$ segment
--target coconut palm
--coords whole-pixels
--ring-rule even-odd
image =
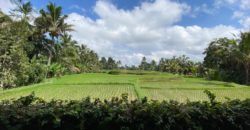
[[[72,25],[65,23],[65,19],[67,18],[67,15],[62,15],[62,8],[59,6],[54,5],[56,4],[50,3],[47,6],[47,10],[40,10],[40,14],[42,15],[35,20],[35,24],[38,30],[42,33],[49,36],[51,38],[51,42],[48,42],[49,46],[48,53],[48,60],[47,65],[50,66],[52,57],[53,57],[53,52],[55,52],[55,46],[57,39],[65,33],[69,31],[72,31]]]
[[[58,58],[60,62],[66,64],[70,65],[70,66],[74,65],[74,64],[78,58],[78,51],[77,42],[73,40],[72,41],[72,36],[68,34],[64,34],[61,38],[61,43],[60,45],[58,44],[60,48],[57,51],[57,56],[58,54],[57,60]]]
[[[11,2],[12,2],[17,6],[16,9],[13,10],[12,14],[16,16],[18,16],[18,15],[20,16],[22,20],[28,21],[29,19],[29,17],[28,17],[32,11],[33,10],[32,7],[31,2],[23,2],[23,0],[11,0]],[[21,16],[19,15],[20,12]]]

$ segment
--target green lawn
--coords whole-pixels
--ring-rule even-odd
[[[141,75],[127,74],[113,75],[102,73],[95,73],[91,74],[85,74],[69,75],[59,78],[50,79],[43,83],[24,87],[16,88],[8,90],[0,90],[0,100],[7,99],[16,98],[27,95],[34,91],[36,96],[46,99],[44,100],[59,99],[73,99],[77,100],[89,96],[92,98],[108,99],[119,96],[124,93],[128,93],[129,99],[133,99],[140,98],[146,96],[150,99],[159,100],[169,100],[171,99],[181,101],[185,101],[188,99],[192,101],[203,100],[207,100],[206,95],[202,92],[206,89],[216,94],[217,100],[222,101],[227,97],[233,99],[237,98],[240,99],[250,98],[250,87],[239,85],[234,83],[230,83],[215,81],[208,81],[201,78],[186,78],[182,76],[175,75],[169,74],[160,74],[162,73],[154,74]]]

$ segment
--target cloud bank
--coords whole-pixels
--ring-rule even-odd
[[[98,52],[102,56],[111,56],[122,61],[123,64],[138,64],[143,56],[157,60],[162,57],[171,57],[185,54],[193,59],[193,60],[202,61],[203,57],[202,53],[210,41],[216,38],[223,37],[233,37],[233,34],[237,34],[239,30],[231,26],[220,25],[210,28],[204,28],[196,25],[190,26],[181,26],[177,24],[185,15],[190,15],[192,8],[187,4],[169,0],[157,0],[153,2],[144,2],[139,6],[136,7],[131,10],[126,10],[120,9],[111,3],[106,1],[97,1],[97,2],[93,9],[99,18],[95,20],[77,13],[71,13],[67,22],[74,25],[75,32],[71,32],[74,38],[84,44],[86,44],[91,48]]]

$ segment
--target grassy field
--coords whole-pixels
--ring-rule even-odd
[[[46,99],[44,100],[59,99],[71,99],[78,100],[88,96],[92,98],[108,99],[119,96],[124,93],[128,93],[129,98],[130,100],[140,98],[146,96],[150,99],[157,100],[169,100],[171,99],[183,102],[188,99],[192,101],[203,100],[208,100],[207,96],[202,92],[206,89],[214,93],[217,97],[216,99],[220,101],[226,100],[225,97],[233,99],[241,99],[250,98],[250,87],[245,86],[232,83],[223,82],[215,81],[208,81],[204,79],[200,78],[186,78],[182,76],[175,75],[169,74],[153,73],[149,73],[145,75],[125,74],[114,75],[103,73],[93,73],[91,74],[85,74],[69,75],[59,78],[50,79],[43,83],[24,87],[16,88],[8,90],[0,90],[0,100],[16,98],[27,95],[34,91],[36,96]]]

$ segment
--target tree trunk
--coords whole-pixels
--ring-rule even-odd
[[[249,67],[248,63],[246,63],[244,64],[245,72],[245,84],[248,85],[249,85]]]
[[[50,51],[49,53],[47,65],[49,67],[51,64],[52,55]]]
[[[52,56],[52,51],[48,49],[49,53],[47,64],[47,71],[45,76],[45,80],[48,76],[48,74],[49,68],[51,64],[52,57],[53,55]],[[52,47],[54,47],[55,42],[55,38],[56,37],[52,36],[52,45],[53,43]]]
[[[49,68],[51,64],[52,56],[52,52],[50,50],[49,53],[47,64],[47,68],[45,76],[45,79],[48,78],[48,74]]]
[[[245,81],[247,85],[249,85],[249,81],[248,83],[249,79],[249,69],[247,68],[245,68],[246,77],[245,78],[246,81]]]

